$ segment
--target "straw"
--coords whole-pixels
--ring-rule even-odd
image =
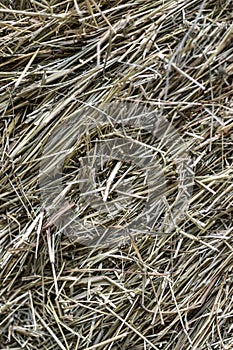
[[[73,349],[77,350],[158,349],[169,350],[232,349],[233,263],[232,223],[233,185],[232,149],[233,135],[233,103],[232,96],[233,50],[232,1],[193,0],[139,1],[59,0],[26,1],[1,1],[0,6],[0,132],[1,144],[0,210],[0,349]],[[159,139],[136,122],[135,114],[140,105],[151,110],[159,117],[151,127],[160,133]],[[53,196],[54,202],[46,203],[42,195],[40,181],[47,174],[55,174],[65,153],[62,171],[62,190],[56,175],[50,184],[48,200]],[[193,190],[178,171],[185,160],[181,157],[185,151],[189,156],[186,172],[194,177]],[[128,125],[120,125],[126,110],[105,109],[109,103],[128,104]],[[51,158],[45,152],[49,138],[65,125],[69,125],[51,145]],[[67,234],[69,227],[68,219],[79,226],[79,230],[72,236]],[[120,157],[124,142],[136,157]],[[106,160],[98,156],[101,146],[110,153]],[[146,207],[149,196],[158,200],[154,206]],[[110,230],[116,232],[115,241],[108,243]],[[49,161],[46,174],[41,171],[41,163]],[[187,192],[192,193],[187,203],[180,204]],[[97,117],[102,109],[105,120],[103,124]],[[180,135],[184,143],[176,143],[176,135]],[[80,118],[84,110],[89,112],[86,118]],[[88,127],[88,120],[96,124],[94,128]],[[165,117],[167,125],[157,125]],[[137,218],[137,226],[127,228]],[[186,185],[179,188],[178,183],[183,180]],[[80,131],[82,135],[79,140],[74,139]],[[118,146],[110,147],[117,138]],[[162,186],[164,177],[167,186]],[[74,216],[68,217],[71,210]]]

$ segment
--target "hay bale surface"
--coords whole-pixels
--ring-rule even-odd
[[[232,220],[233,187],[232,182],[233,103],[232,94],[233,50],[232,1],[209,0],[121,1],[22,0],[0,2],[0,124],[1,136],[0,229],[0,349],[87,349],[130,349],[134,350],[151,349],[176,350],[185,349],[233,349],[232,306],[233,297],[232,266],[233,259]],[[102,107],[113,101],[125,103],[145,104],[167,119],[174,126],[188,146],[194,177],[193,191],[186,214],[170,234],[157,230],[152,235],[142,231],[138,237],[130,237],[129,242],[108,247],[86,245],[63,234],[56,234],[57,228],[52,225],[45,226],[49,216],[42,208],[39,180],[40,168],[43,151],[49,137],[63,122],[69,120],[84,104]],[[174,201],[177,189],[176,172],[169,163],[167,174],[168,181],[166,197],[169,209]],[[100,178],[106,182],[117,163],[106,163]],[[71,164],[75,157],[71,154],[63,173],[72,181]],[[67,196],[78,201],[79,192],[74,188]],[[137,189],[143,188],[139,173]],[[74,150],[82,155],[81,145]],[[127,132],[135,136],[135,129]]]

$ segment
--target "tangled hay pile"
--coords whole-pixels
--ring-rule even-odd
[[[232,235],[233,169],[232,165],[233,123],[232,75],[233,71],[233,6],[231,0],[167,0],[163,1],[139,0],[132,1],[116,0],[40,0],[1,0],[0,5],[0,122],[1,138],[0,223],[0,350],[15,349],[144,350],[233,349],[233,246]],[[146,108],[155,113],[159,122],[164,118],[182,140],[181,148],[170,157],[168,139],[175,141],[163,126],[161,140],[147,130],[127,117],[129,123],[120,124],[123,117],[122,108],[117,109],[117,116],[103,112],[112,103],[133,108]],[[83,164],[82,159],[95,162],[99,154],[95,153],[95,145],[117,138],[137,143],[141,153],[136,154],[138,159],[145,160],[150,150],[150,161],[138,161],[126,157],[121,159],[116,150],[124,147],[123,143],[114,146],[105,160],[99,159],[95,179],[85,187],[82,183],[82,178],[91,179],[89,163]],[[178,175],[175,159],[179,159],[180,150],[188,152],[190,177],[186,187],[188,206],[169,232],[163,224],[180,194]],[[120,228],[129,239],[108,245],[89,242],[91,226],[100,238],[105,230]],[[76,209],[76,217],[86,229],[85,241],[80,240],[80,230],[71,237],[63,229],[65,214]],[[144,170],[152,164],[155,155],[159,155],[157,164],[163,168],[166,187],[161,186],[156,182],[162,173],[156,172],[155,185],[147,180]],[[157,209],[156,220],[134,228],[135,236],[127,231],[127,225],[142,213],[149,220]],[[163,205],[154,206],[150,212],[145,210],[147,197],[153,191],[163,199]],[[54,213],[49,213],[49,200],[61,192],[65,200],[61,208],[60,201]],[[65,131],[53,140],[54,152],[48,155],[45,151],[49,141],[59,128]],[[56,166],[63,148],[69,150],[57,179]],[[54,173],[44,194],[41,188],[41,175]],[[94,112],[92,119],[95,127],[83,117],[85,108]],[[108,116],[104,123],[98,124],[95,118],[98,113]],[[81,138],[70,145],[69,140],[81,130]],[[113,208],[111,213],[103,210],[103,202]],[[43,172],[43,160],[50,160],[46,164],[48,172]],[[123,184],[121,190],[116,191],[118,184]],[[124,199],[129,192],[131,201]]]

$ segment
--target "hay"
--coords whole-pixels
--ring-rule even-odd
[[[140,0],[128,2],[87,0],[83,2],[67,0],[41,1],[0,1],[0,94],[1,125],[0,262],[0,349],[113,349],[167,349],[231,349],[233,345],[232,311],[233,289],[232,201],[233,197],[232,175],[233,109],[232,93],[233,47],[232,0],[156,1]],[[171,122],[188,146],[194,177],[194,186],[187,213],[169,234],[155,227],[152,233],[141,232],[123,245],[118,243],[107,247],[82,244],[64,234],[58,234],[52,217],[42,208],[39,174],[44,149],[48,139],[64,121],[69,121],[84,105],[102,108],[112,101],[148,106]],[[76,181],[73,173],[77,165],[75,154],[83,155],[97,134],[104,136],[117,131],[117,126],[105,125],[103,129],[97,129],[93,135],[84,134],[83,143],[77,144],[67,159],[63,173],[68,182]],[[105,188],[104,199],[108,197],[111,185],[119,181],[131,165],[110,160],[99,173],[100,184]],[[135,188],[132,214],[124,217],[126,221],[139,213],[147,187],[139,168],[131,167],[128,175]],[[176,198],[177,174],[171,159],[167,160],[165,151],[165,163],[160,159],[166,170],[166,197],[169,212]],[[78,187],[73,186],[66,194],[69,199],[78,200],[80,193]],[[89,208],[85,213],[91,222],[106,219],[95,215]],[[151,145],[150,136],[142,133],[138,137],[138,142]],[[136,138],[140,130],[129,126],[125,133]],[[104,223],[115,226],[115,219]],[[123,208],[120,216],[127,215]]]

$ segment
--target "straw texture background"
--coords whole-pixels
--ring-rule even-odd
[[[231,0],[176,0],[137,0],[133,1],[109,0],[40,0],[0,0],[0,127],[1,149],[0,208],[0,350],[15,349],[145,350],[153,349],[174,350],[201,349],[210,350],[233,349],[233,270],[232,212],[233,194],[233,169],[232,165],[233,123],[232,75],[233,71],[233,4]],[[41,228],[49,218],[46,211],[42,211],[39,183],[40,162],[48,138],[64,120],[68,120],[84,103],[103,106],[113,101],[144,103],[165,116],[187,143],[194,174],[194,183],[188,211],[179,225],[169,234],[157,231],[152,235],[143,234],[125,244],[108,247],[86,246],[64,235],[56,234],[56,227],[51,226],[47,231]],[[172,205],[176,189],[175,172],[171,170],[167,196],[168,204]],[[69,166],[64,173],[69,174]]]

